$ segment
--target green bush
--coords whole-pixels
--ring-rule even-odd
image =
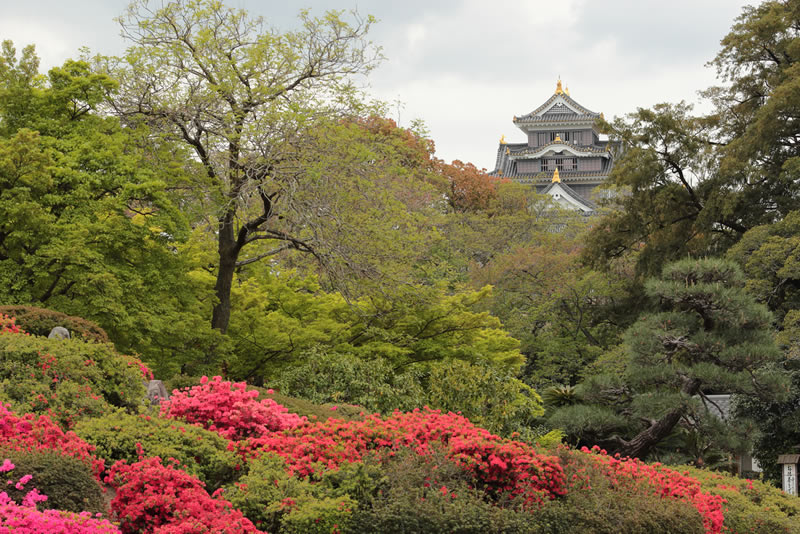
[[[15,482],[25,475],[32,475],[32,480],[26,484],[22,490],[16,489],[14,484],[4,485],[3,490],[7,492],[10,498],[19,503],[30,490],[35,488],[49,499],[39,504],[39,508],[52,509],[76,512],[88,511],[92,513],[106,513],[105,501],[102,488],[87,465],[80,459],[64,455],[58,451],[48,450],[26,451],[0,450],[0,462],[7,457],[16,467],[5,476]]]
[[[345,528],[357,504],[355,499],[349,495],[348,490],[361,495],[365,490],[354,481],[359,480],[370,488],[374,487],[373,479],[359,468],[362,464],[344,465],[340,471],[327,472],[313,482],[286,474],[284,459],[269,453],[250,461],[247,473],[236,483],[226,488],[224,496],[248,518],[265,531],[284,534],[318,533],[325,534]]]
[[[790,534],[800,534],[800,500],[796,497],[788,495],[768,484],[755,480],[748,480],[711,471],[690,467],[681,467],[688,475],[699,480],[703,491],[722,496],[726,501],[723,507],[725,532],[731,532],[759,534],[785,533]]]
[[[137,461],[139,454],[136,444],[140,444],[145,457],[158,456],[165,460],[172,458],[178,460],[185,470],[201,479],[210,491],[238,477],[236,466],[240,463],[236,455],[227,449],[228,441],[216,433],[199,427],[154,416],[144,415],[113,414],[102,418],[88,419],[79,422],[74,429],[79,436],[97,448],[96,455],[105,459],[109,463],[120,460],[126,460],[131,463]]]
[[[15,305],[0,306],[0,315],[5,314],[16,318],[16,324],[30,334],[40,336],[47,336],[54,327],[61,326],[69,330],[72,337],[78,337],[83,339],[105,343],[109,342],[109,337],[103,329],[91,321],[59,312],[33,306]]]
[[[531,513],[517,509],[513,502],[495,503],[487,501],[484,493],[474,489],[475,482],[468,473],[447,459],[441,451],[434,451],[431,455],[421,456],[412,451],[402,451],[391,461],[384,463],[381,479],[375,490],[362,497],[351,521],[343,531],[354,533],[431,533],[456,532],[466,534],[518,533],[523,534],[544,532]]]
[[[361,406],[368,412],[389,413],[396,409],[409,410],[423,406],[423,391],[417,376],[411,373],[396,374],[388,361],[381,358],[366,360],[350,354],[326,354],[319,351],[305,355],[305,363],[282,372],[274,385],[285,394],[306,399],[318,404],[349,404]]]
[[[525,440],[531,441],[534,437],[530,432],[531,428],[544,413],[542,400],[533,389],[511,375],[487,364],[474,364],[458,360],[433,363],[425,386],[425,403],[432,408],[461,413],[472,422],[494,433],[506,436],[516,432]]]
[[[614,481],[610,480],[605,470],[599,467],[591,455],[562,447],[554,451],[560,458],[566,481],[572,481],[574,476],[587,482],[570,488],[565,497],[547,503],[539,510],[534,510],[530,516],[542,533],[565,534],[576,532],[591,534],[703,534],[705,530],[701,516],[693,504],[658,495],[652,486],[640,480],[619,476]]]
[[[79,418],[100,416],[119,408],[136,411],[145,397],[144,376],[140,362],[134,358],[118,354],[111,345],[89,342],[79,339],[54,339],[18,334],[2,334],[0,340],[0,400],[10,402],[13,409],[19,413],[47,414],[64,427],[71,428]]]

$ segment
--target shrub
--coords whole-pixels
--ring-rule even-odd
[[[370,451],[409,448],[424,454],[430,445],[437,442],[447,445],[451,460],[477,476],[482,486],[497,496],[507,493],[521,496],[527,503],[536,503],[562,495],[565,489],[562,471],[557,459],[551,456],[540,454],[530,445],[503,439],[471,424],[466,418],[452,413],[444,414],[427,408],[407,413],[396,412],[391,418],[383,419],[376,415],[367,416],[361,421],[344,421],[330,419],[322,423],[304,425],[282,433],[275,433],[251,439],[239,445],[239,451],[245,455],[273,452],[285,457],[289,471],[304,476],[314,475],[321,467],[333,470],[344,463],[359,461]]]
[[[0,306],[0,315],[4,314],[16,318],[16,324],[29,333],[39,336],[48,336],[53,327],[60,326],[67,328],[70,332],[71,336],[102,343],[108,343],[109,339],[105,331],[93,322],[84,319],[59,312],[32,306],[16,305]]]
[[[86,463],[76,458],[65,455],[61,451],[47,450],[26,451],[0,450],[0,458],[9,459],[15,466],[14,474],[18,477],[32,475],[32,482],[39,491],[49,498],[42,504],[47,508],[79,513],[85,511],[95,514],[105,512],[105,503],[102,489]],[[12,500],[20,503],[29,489],[19,489],[13,485],[8,485],[5,489]]]
[[[62,455],[75,457],[91,468],[95,476],[99,478],[104,468],[104,461],[93,456],[94,447],[81,439],[73,432],[63,430],[46,416],[38,416],[29,413],[20,417],[11,412],[7,405],[0,403],[0,449],[7,451],[56,451]]]
[[[577,532],[627,534],[683,534],[720,532],[721,523],[707,522],[702,514],[708,510],[697,505],[691,496],[704,497],[699,491],[686,496],[685,486],[694,482],[671,470],[664,470],[667,478],[659,478],[660,470],[633,460],[621,460],[609,457],[597,451],[576,451],[562,447],[557,451],[569,486],[566,496],[549,502],[531,514],[531,520],[544,532],[556,534]]]
[[[749,480],[691,467],[682,467],[681,471],[698,480],[703,491],[723,498],[724,532],[731,532],[759,534],[785,533],[792,534],[800,533],[800,503],[797,498],[786,494],[771,485],[758,481]]]
[[[237,510],[232,510],[229,502],[209,495],[200,480],[171,465],[163,465],[160,458],[154,456],[132,464],[121,461],[113,464],[105,481],[115,487],[117,492],[111,503],[111,508],[119,522],[123,534],[147,532],[173,533],[212,532],[219,534],[255,534],[259,532],[250,521]]]
[[[77,434],[96,447],[96,454],[111,462],[125,459],[130,463],[136,462],[142,454],[149,457],[173,458],[179,462],[187,472],[199,478],[209,487],[215,489],[226,482],[232,481],[238,474],[236,470],[240,461],[228,448],[229,441],[214,432],[192,425],[143,414],[137,415],[115,414],[100,418],[83,420],[74,428]]]
[[[0,532],[11,532],[45,534],[120,534],[120,530],[106,519],[93,518],[89,512],[84,512],[76,514],[54,510],[39,511],[35,507],[19,505],[10,500],[4,494],[0,492]]]
[[[356,500],[377,489],[377,482],[383,475],[377,465],[367,466],[361,463],[344,464],[335,470],[320,470],[313,484],[310,480],[286,472],[285,460],[276,454],[265,454],[248,464],[248,472],[238,482],[227,488],[225,494],[232,504],[259,527],[270,532],[327,533],[344,528],[357,505]]]
[[[525,434],[524,438],[533,438],[527,432],[544,413],[542,400],[532,388],[507,373],[502,372],[487,364],[474,364],[458,360],[433,364],[426,384],[425,395],[426,403],[433,408],[461,413],[473,423],[495,433],[509,437],[512,433]]]
[[[58,340],[12,333],[0,334],[0,358],[4,362],[0,369],[0,395],[19,411],[46,414],[66,428],[73,426],[79,417],[102,415],[111,411],[113,407],[133,409],[141,403],[145,393],[142,378],[149,372],[137,359],[117,354],[109,344],[90,343],[79,339]]]
[[[380,358],[366,360],[350,354],[335,354],[315,353],[301,365],[283,371],[275,384],[285,394],[304,398],[318,404],[332,403],[336,404],[347,403],[361,406],[368,412],[390,413],[394,410],[409,410],[423,405],[424,393],[417,376],[410,373],[396,374],[387,360]]]
[[[539,532],[534,519],[535,514],[518,510],[511,506],[504,508],[486,500],[486,495],[474,487],[477,480],[448,460],[445,451],[435,449],[431,454],[421,456],[409,451],[401,453],[383,465],[383,476],[375,491],[362,498],[350,521],[345,527],[344,532],[361,533],[407,532],[437,534],[443,532],[476,533],[530,533]]]
[[[168,418],[175,418],[191,423],[199,423],[209,430],[214,430],[226,438],[236,440],[260,436],[299,425],[304,421],[301,417],[291,413],[283,406],[268,398],[258,401],[259,392],[252,389],[248,390],[245,383],[230,383],[217,376],[209,381],[206,376],[201,379],[201,384],[182,391],[174,390],[170,400],[161,403],[161,415]]]
[[[722,532],[723,524],[723,498],[702,490],[699,481],[681,472],[667,468],[659,464],[646,464],[637,459],[612,457],[598,447],[594,447],[590,450],[585,447],[579,451],[569,449],[562,447],[557,452],[567,474],[569,485],[567,495],[576,500],[582,492],[589,491],[593,493],[607,492],[617,496],[609,498],[625,499],[630,495],[644,503],[651,497],[682,503],[694,508],[701,518],[703,528],[707,534],[718,534]],[[695,515],[684,516],[676,515],[676,527],[668,521],[664,523],[670,532],[682,532],[681,525]],[[587,513],[587,519],[593,515],[591,506]],[[674,514],[678,507],[669,513],[670,505],[665,514]],[[598,503],[597,508],[609,505]],[[659,509],[654,509],[652,513],[657,514]],[[629,532],[639,532],[632,528]],[[620,506],[628,504],[621,501]]]

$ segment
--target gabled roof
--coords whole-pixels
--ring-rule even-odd
[[[569,94],[561,90],[561,83],[559,79],[556,91],[547,101],[529,113],[521,116],[515,116],[512,121],[517,124],[526,123],[556,122],[571,121],[593,121],[601,115],[592,111],[576,102]]]
[[[560,202],[562,198],[568,203],[580,209],[585,212],[592,212],[597,210],[597,205],[589,199],[584,198],[563,182],[555,181],[550,183],[546,188],[542,190],[540,194],[546,194],[552,197],[557,201]]]

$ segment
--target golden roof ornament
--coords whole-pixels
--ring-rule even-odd
[[[510,155],[510,150],[507,146],[506,149],[506,155]]]
[[[560,183],[561,181],[560,179],[558,167],[556,167],[552,178],[552,183]]]
[[[557,134],[555,140],[554,138],[554,142],[562,142],[561,138],[559,137],[561,136]]]
[[[569,95],[570,97],[570,94],[569,89],[567,84],[564,91],[568,97]]]
[[[562,84],[560,77],[559,76],[557,83],[555,94],[561,94],[563,93]]]
[[[506,143],[506,142],[504,134],[502,134],[499,143],[505,145]]]

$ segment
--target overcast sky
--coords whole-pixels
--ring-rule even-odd
[[[388,60],[368,78],[374,96],[389,101],[402,100],[402,108],[393,107],[393,118],[406,126],[414,117],[424,120],[437,147],[437,156],[447,161],[461,159],[492,170],[499,137],[504,134],[509,142],[524,141],[524,136],[511,122],[512,116],[528,113],[552,95],[559,74],[575,101],[610,118],[661,102],[698,101],[697,91],[716,83],[714,70],[704,65],[716,55],[721,41],[747,0],[552,0],[334,0],[227,0],[227,4],[264,17],[272,26],[290,28],[299,9],[307,6],[320,15],[327,9],[357,9],[380,20],[371,33],[372,40],[383,48]],[[80,46],[88,46],[93,53],[120,54],[126,46],[113,19],[124,11],[128,0],[0,0],[0,40],[12,39],[19,48],[31,42],[36,45],[44,70],[75,56]]]

